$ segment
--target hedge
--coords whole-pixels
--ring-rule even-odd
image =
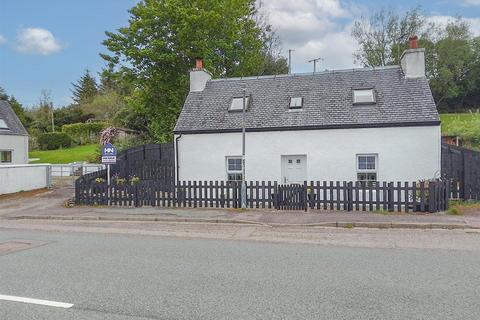
[[[72,139],[68,134],[61,132],[51,132],[49,133],[43,133],[38,136],[37,141],[41,150],[53,150],[62,148],[66,148],[70,147],[72,143]]]
[[[71,136],[74,141],[79,144],[93,143],[98,141],[98,136],[101,131],[109,125],[104,122],[93,122],[91,123],[78,123],[63,125],[62,128],[62,132],[66,133]]]

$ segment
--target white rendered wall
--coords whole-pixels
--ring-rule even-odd
[[[377,128],[289,131],[255,132],[246,133],[246,180],[281,181],[281,155],[307,155],[307,180],[355,181],[357,173],[356,168],[356,154],[378,154],[378,165],[377,176],[379,181],[414,181],[440,177],[441,161],[441,140],[440,125],[419,127]],[[179,180],[226,180],[226,156],[241,156],[241,133],[214,133],[212,134],[183,134],[178,142],[179,160]]]
[[[28,136],[6,135],[0,135],[0,151],[12,151],[12,164],[28,164]]]
[[[4,165],[0,166],[0,195],[5,194],[38,189],[44,188],[50,186],[51,178],[50,165],[40,164],[36,164],[34,165]]]

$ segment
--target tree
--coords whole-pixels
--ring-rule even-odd
[[[60,108],[54,109],[55,126],[60,127],[67,124],[81,123],[85,122],[89,119],[94,118],[94,114],[86,113],[84,112],[80,105],[74,104]]]
[[[444,108],[448,108],[448,102],[444,103],[446,99],[451,101],[459,97],[465,97],[470,89],[468,82],[468,75],[474,63],[474,53],[471,40],[470,27],[464,20],[458,18],[454,21],[448,23],[442,32],[439,40],[435,43],[433,48],[435,57],[433,65],[429,71],[430,83],[437,105]]]
[[[4,100],[8,101],[10,105],[19,119],[22,124],[23,124],[25,128],[29,128],[28,127],[31,121],[27,116],[24,108],[12,94],[10,97],[2,87],[0,87],[0,100]]]
[[[450,111],[478,106],[480,99],[478,94],[480,90],[480,41],[472,38],[470,25],[463,19],[459,17],[445,25],[427,23],[419,8],[415,8],[400,16],[392,11],[381,10],[375,13],[368,19],[363,18],[355,22],[352,34],[358,41],[361,49],[355,53],[355,57],[366,66],[372,67],[399,64],[399,57],[401,52],[408,48],[408,36],[415,34],[420,34],[419,46],[426,48],[426,75],[429,80],[435,101],[439,110],[446,110]]]
[[[98,92],[97,84],[95,78],[91,76],[89,70],[87,69],[82,77],[76,83],[72,83],[73,88],[71,91],[73,95],[72,99],[78,104],[88,103],[91,102]]]
[[[202,57],[208,70],[216,77],[223,77],[257,75],[286,70],[286,63],[268,49],[274,33],[258,22],[255,0],[143,0],[130,10],[131,15],[128,27],[120,28],[118,32],[106,32],[108,38],[103,43],[111,53],[101,55],[110,65],[114,65],[127,73],[127,80],[133,88],[131,96],[128,98],[129,106],[136,115],[132,120],[152,137],[155,141],[166,141],[172,138],[171,132],[182,106],[188,90],[188,71],[193,67],[195,57]]]
[[[33,119],[31,127],[34,134],[38,134],[55,131],[54,128],[54,119],[52,118],[53,112],[53,104],[50,96],[50,92],[46,90],[42,90],[41,95],[39,99],[38,105],[31,110],[30,113]]]
[[[426,25],[420,6],[408,11],[402,16],[392,10],[382,9],[372,14],[369,18],[363,17],[355,21],[352,33],[352,35],[358,42],[361,48],[353,55],[357,62],[369,67],[378,66],[384,66],[398,64],[400,55],[403,50],[408,39],[412,35],[420,35]]]

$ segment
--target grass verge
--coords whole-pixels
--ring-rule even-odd
[[[87,161],[90,156],[95,153],[98,144],[92,144],[90,145],[86,145],[63,149],[56,150],[38,151],[33,151],[29,153],[29,158],[39,158],[39,160],[33,161],[29,163],[42,163],[63,164],[82,161]]]

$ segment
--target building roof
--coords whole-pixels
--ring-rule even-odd
[[[25,129],[12,108],[8,102],[0,99],[0,117],[5,123],[8,129],[4,129],[0,128],[0,135],[29,135]]]
[[[336,71],[328,71],[316,73],[275,76],[267,76],[244,78],[216,79],[208,81],[204,90],[200,92],[190,92],[178,120],[174,132],[179,133],[210,132],[235,132],[241,130],[242,112],[228,112],[233,97],[241,97],[243,86],[251,97],[246,116],[246,127],[248,131],[292,130],[394,126],[439,125],[439,116],[426,78],[406,79],[399,65],[392,67],[355,69]],[[374,88],[377,103],[369,105],[353,105],[353,89]],[[303,97],[303,107],[299,110],[289,110],[290,97]]]

